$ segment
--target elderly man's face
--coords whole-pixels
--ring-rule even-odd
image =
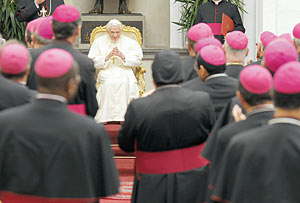
[[[121,34],[121,30],[119,26],[112,26],[108,31],[108,33],[112,41],[118,41],[118,38],[119,40]]]

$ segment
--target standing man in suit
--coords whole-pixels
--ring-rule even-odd
[[[52,15],[56,8],[60,5],[64,4],[64,0],[18,0],[16,11],[16,19],[20,22],[25,22],[27,23],[35,19],[40,17],[44,17]]]
[[[199,77],[194,79],[187,82],[182,85],[185,88],[196,91],[202,91],[207,92],[210,96],[214,105],[215,110],[217,118],[226,104],[236,95],[236,91],[238,83],[236,79],[230,77],[224,73],[226,66],[226,59],[224,51],[220,48],[214,45],[210,45],[201,49],[198,54],[196,59],[195,68]]]
[[[79,64],[81,79],[78,90],[77,94],[71,102],[72,106],[69,107],[81,114],[86,114],[92,117],[94,117],[98,109],[98,105],[96,99],[95,74],[95,70],[93,61],[86,56],[81,53],[73,48],[72,45],[76,40],[81,28],[81,18],[80,13],[78,9],[71,5],[60,5],[55,11],[53,15],[53,20],[52,24],[55,40],[51,43],[38,49],[37,48],[38,54],[33,56],[33,60],[32,65],[34,65],[38,56],[45,51],[49,49],[56,48],[64,49],[70,53]],[[36,89],[36,80],[34,76],[30,78],[33,80],[31,88]]]
[[[207,162],[199,157],[201,151],[204,143],[214,123],[215,118],[212,103],[208,94],[204,92],[194,92],[183,88],[179,85],[183,79],[179,54],[169,50],[164,50],[156,55],[152,67],[153,78],[157,88],[152,95],[134,100],[129,106],[125,117],[125,121],[119,133],[118,137],[120,148],[127,152],[132,152],[136,150],[136,173],[135,182],[132,199],[132,203],[152,203],[197,202],[203,202],[204,195],[207,187],[205,174]]]
[[[11,76],[21,75],[25,75],[29,67],[30,69],[30,56],[27,50],[23,45],[17,44],[7,44],[2,47],[0,53],[0,67],[1,71],[0,78],[0,111],[5,109],[22,105],[26,104],[32,100],[32,95],[30,91],[22,86],[4,77],[3,74]]]
[[[232,32],[227,34],[226,36],[226,40],[224,45],[224,49],[226,54],[226,68],[225,72],[227,75],[236,79],[239,79],[239,75],[242,70],[244,67],[244,62],[245,58],[248,54],[249,51],[248,46],[248,39],[246,35],[242,32],[238,31],[234,31]]]
[[[224,12],[224,14],[225,14],[233,20],[234,24],[234,30],[238,30],[244,32],[245,32],[245,29],[238,9],[236,5],[234,5],[226,0],[209,0],[208,2],[199,6],[196,18],[195,23],[196,24],[201,22],[206,23],[211,27],[216,38],[220,40],[223,44],[224,42],[224,37],[221,33],[222,17]]]
[[[194,71],[194,66],[196,58],[195,44],[201,39],[209,37],[211,38],[214,36],[210,27],[204,23],[199,23],[199,24],[192,26],[189,30],[187,34],[186,41],[186,47],[188,51],[189,55],[189,56],[184,58],[182,61],[182,65],[184,77],[183,82],[184,82],[188,81],[197,77],[197,74],[195,70]]]

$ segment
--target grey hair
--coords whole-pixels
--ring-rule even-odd
[[[37,30],[36,32],[35,32],[33,37],[34,37],[36,43],[46,45],[52,42],[52,39],[48,39],[44,38],[38,34]]]
[[[247,46],[246,48],[241,50],[237,49],[235,49],[229,46],[229,45],[226,41],[226,39],[224,44],[226,52],[226,53],[242,58],[243,56],[243,59],[246,55],[247,51]]]
[[[107,26],[107,31],[109,31],[112,26],[119,26],[121,31],[122,29],[122,23],[120,21],[116,19],[113,19],[109,21],[106,26]]]
[[[300,48],[300,39],[296,38],[294,38],[294,43],[297,48]]]

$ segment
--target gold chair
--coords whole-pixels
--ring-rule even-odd
[[[139,90],[139,95],[142,96],[145,91],[145,81],[144,74],[146,73],[146,69],[143,67],[135,67],[133,69],[137,82]],[[128,37],[129,37],[134,40],[136,40],[142,47],[142,37],[140,32],[137,28],[128,26],[122,25],[123,29],[122,30],[122,34],[123,34]],[[94,28],[91,34],[90,39],[90,44],[91,46],[93,42],[96,38],[104,35],[107,34],[107,26],[100,26],[95,28]],[[96,70],[96,74],[95,76],[97,80],[97,76],[100,70]],[[98,90],[98,88],[100,84],[97,82],[96,86]]]

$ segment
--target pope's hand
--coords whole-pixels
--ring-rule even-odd
[[[125,60],[125,55],[119,50],[118,50],[117,46],[115,49],[114,47],[114,55],[119,57],[123,60]]]
[[[35,0],[35,3],[38,4],[42,4],[45,0]]]
[[[115,51],[114,50],[116,49],[114,49],[106,56],[105,61],[108,61],[111,57],[115,55],[114,53]]]

